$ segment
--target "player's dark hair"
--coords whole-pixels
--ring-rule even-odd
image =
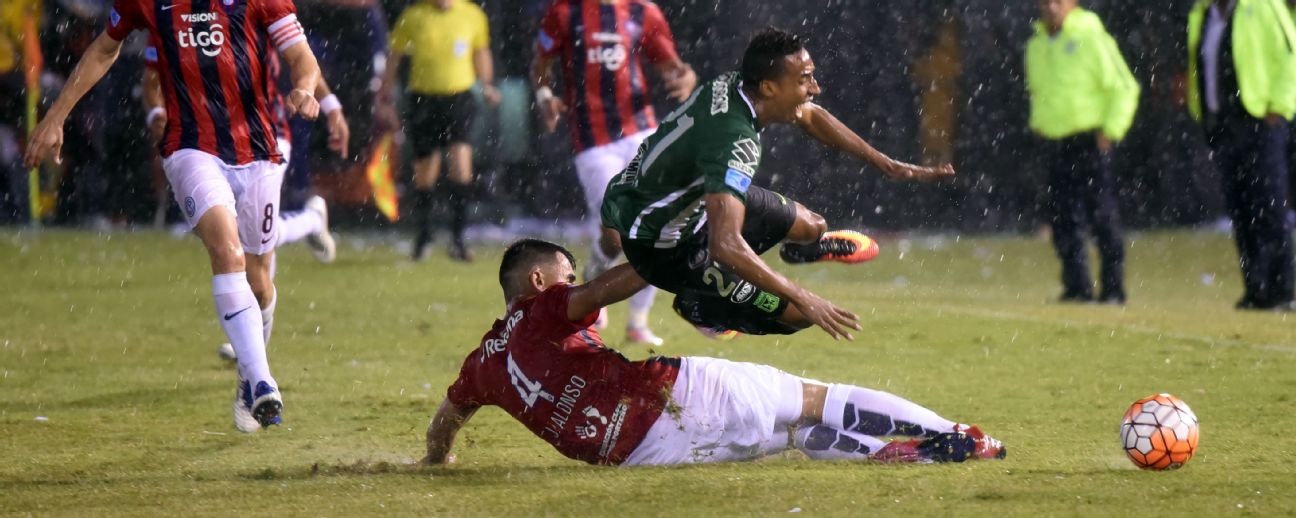
[[[805,49],[805,40],[795,34],[772,27],[768,27],[753,36],[743,56],[740,73],[743,83],[749,88],[757,88],[761,81],[777,79],[783,72],[785,57],[799,52]]]
[[[574,269],[577,262],[570,251],[558,244],[538,239],[525,238],[514,242],[508,246],[502,258],[499,273],[499,282],[507,297],[511,297],[513,288],[511,285],[516,271],[523,269],[529,269],[535,265],[553,261],[555,254],[561,254],[567,258]]]

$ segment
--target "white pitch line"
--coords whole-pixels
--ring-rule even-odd
[[[1260,344],[1239,340],[1168,331],[1142,325],[1124,324],[1103,324],[1063,319],[1056,319],[999,310],[989,310],[943,305],[920,304],[940,310],[958,314],[991,318],[1002,320],[1010,320],[1066,326],[1106,329],[1115,329],[1134,333],[1201,343],[1213,346],[1218,345],[1228,347],[1245,347],[1261,351],[1278,352],[1288,354],[1296,354],[1296,346],[1288,344]]]

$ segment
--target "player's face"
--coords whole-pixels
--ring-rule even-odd
[[[1076,5],[1076,0],[1038,0],[1042,20],[1051,28],[1055,30],[1060,29],[1067,15]]]
[[[783,121],[790,122],[796,119],[797,113],[801,106],[813,100],[821,91],[817,81],[814,76],[815,66],[807,50],[803,50],[798,53],[786,56],[784,66],[784,73],[778,82],[775,97],[775,105],[779,108],[779,112]]]
[[[553,265],[551,270],[547,273],[548,281],[555,284],[560,283],[575,284],[576,280],[573,266],[566,256],[557,252],[558,259]]]

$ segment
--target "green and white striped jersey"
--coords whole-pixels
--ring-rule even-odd
[[[753,106],[740,89],[738,72],[729,72],[698,88],[681,106],[666,117],[653,135],[640,146],[636,156],[621,173],[612,179],[607,188],[601,209],[602,225],[618,230],[624,239],[650,241],[658,248],[669,248],[700,231],[705,221],[704,194],[729,192],[744,201],[754,175],[759,166],[761,154],[760,136]]]

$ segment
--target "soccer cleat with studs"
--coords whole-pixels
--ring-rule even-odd
[[[657,347],[664,344],[664,340],[653,333],[649,328],[645,327],[637,328],[632,327],[626,329],[626,343],[636,345],[643,345]]]
[[[958,433],[963,433],[974,439],[976,443],[975,458],[984,459],[1002,459],[1006,457],[1006,448],[1000,441],[989,436],[982,431],[979,427],[974,425],[956,424],[954,429]]]
[[[876,242],[864,234],[850,230],[839,230],[825,233],[818,242],[807,245],[803,245],[792,243],[785,243],[780,250],[780,256],[785,262],[794,264],[809,263],[823,261],[835,261],[850,264],[864,262],[874,259],[879,254],[879,248]]]
[[[305,210],[315,211],[321,219],[321,231],[306,236],[307,244],[316,260],[325,264],[332,263],[336,257],[336,243],[329,230],[327,202],[319,196],[312,196],[305,204]]]
[[[281,395],[277,389],[264,381],[259,381],[256,386],[250,406],[252,416],[262,428],[267,428],[272,425],[277,425],[281,423],[281,415],[283,407]]]
[[[244,433],[255,433],[261,428],[260,424],[253,415],[252,410],[252,394],[249,382],[245,380],[240,379],[236,388],[236,394],[233,403],[233,418],[236,429]]]

